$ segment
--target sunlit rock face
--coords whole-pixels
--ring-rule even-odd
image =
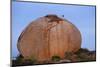
[[[42,61],[49,60],[53,57],[51,56],[59,56],[60,58],[64,58],[66,52],[75,52],[79,50],[81,46],[81,35],[78,29],[71,23],[69,21],[59,17],[55,15],[46,15],[48,16],[41,17],[37,19],[32,22],[24,29],[19,37],[17,45],[18,47],[18,49],[21,55],[26,59],[33,58],[39,61]]]

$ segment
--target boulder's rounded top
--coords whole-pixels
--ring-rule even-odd
[[[58,22],[64,20],[62,18],[58,17],[58,16],[53,14],[49,14],[49,15],[44,16],[49,19],[50,19],[51,22],[55,21]]]

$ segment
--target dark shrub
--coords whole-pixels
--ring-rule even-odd
[[[52,56],[52,61],[56,61],[54,62],[59,61],[60,61],[61,58],[58,56]]]
[[[34,58],[28,59],[23,59],[25,58],[21,55],[18,55],[16,58],[16,60],[12,60],[12,66],[23,66],[28,65],[32,65],[37,62],[36,61]]]
[[[75,55],[71,52],[66,52],[65,55],[66,60],[67,59],[71,59],[72,55]]]
[[[76,54],[85,53],[89,53],[89,50],[85,48],[83,49],[84,48],[80,48],[76,53]]]

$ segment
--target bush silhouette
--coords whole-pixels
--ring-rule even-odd
[[[61,58],[60,57],[55,55],[56,56],[52,56],[52,61],[56,61],[54,62],[59,61],[60,61]]]

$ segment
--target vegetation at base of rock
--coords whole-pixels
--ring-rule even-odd
[[[96,59],[96,52],[94,51],[89,51],[88,49],[82,49],[84,48],[79,49],[76,53],[69,53],[71,52],[67,53],[69,52],[65,53],[65,59],[70,60],[72,61],[70,62],[75,62],[88,61],[95,61]]]
[[[12,60],[12,66],[21,66],[30,65],[34,65],[32,64],[36,63],[36,59],[33,58],[32,60],[32,58],[28,59],[24,59],[22,55],[18,55],[16,58],[16,60]]]
[[[75,53],[77,56],[80,62],[81,61],[95,61],[96,59],[96,51],[90,51],[86,49],[81,49]]]
[[[61,58],[60,57],[55,55],[56,56],[52,56],[52,61],[56,62],[61,60]]]
[[[94,61],[96,60],[96,51],[89,51],[88,49],[84,49],[82,48],[80,49],[76,52],[75,53],[67,52],[66,51],[64,59],[62,59],[58,56],[57,55],[53,56],[52,57],[50,61],[45,61],[41,62],[36,60],[37,59],[30,58],[32,59],[24,59],[22,55],[18,55],[16,58],[16,60],[12,60],[12,66],[22,66],[31,65],[42,64],[55,63],[60,63],[67,62],[65,63],[74,62],[81,62]]]

